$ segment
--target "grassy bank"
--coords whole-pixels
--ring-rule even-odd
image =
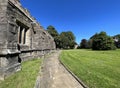
[[[14,74],[6,79],[4,79],[6,80],[0,83],[0,88],[33,88],[34,87],[37,76],[40,69],[41,59],[33,59],[35,60],[27,61],[22,63],[22,70]]]
[[[62,62],[76,75],[88,86],[91,88],[120,88],[120,50],[112,51],[99,51],[83,50],[65,50],[62,52],[60,57]]]

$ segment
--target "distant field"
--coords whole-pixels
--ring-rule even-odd
[[[85,50],[81,49],[83,50],[63,50],[60,56],[62,62],[77,76],[88,86],[91,88],[120,88],[120,50],[110,51],[99,51]]]
[[[40,69],[41,59],[33,59],[35,60],[27,61],[22,63],[22,70],[14,74],[6,79],[4,79],[6,80],[0,83],[0,88],[34,88],[34,87],[36,80],[38,74]]]

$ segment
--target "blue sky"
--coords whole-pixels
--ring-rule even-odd
[[[120,34],[120,0],[21,0],[22,5],[29,10],[32,16],[36,18],[39,23],[46,29],[48,25],[53,25],[59,33],[63,31],[72,31],[76,37],[76,42],[79,44],[82,38],[88,39],[94,34],[98,32],[103,31],[107,32],[108,35],[112,36],[118,34]]]

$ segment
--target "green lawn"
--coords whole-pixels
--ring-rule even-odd
[[[0,83],[0,88],[33,88],[35,84],[36,80],[38,74],[40,69],[41,59],[32,59],[34,60],[23,62],[22,65],[22,70],[12,75]]]
[[[63,50],[60,56],[61,61],[77,76],[88,86],[91,88],[120,88],[120,50],[110,51],[99,51],[85,50],[81,49],[83,50]]]

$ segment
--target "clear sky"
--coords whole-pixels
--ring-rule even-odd
[[[48,25],[53,25],[60,34],[63,31],[72,31],[76,37],[76,42],[79,44],[82,38],[88,39],[94,34],[98,32],[103,31],[107,32],[108,35],[112,36],[118,34],[120,34],[120,0],[21,0],[22,5],[29,10],[32,16],[36,18],[39,23],[46,29]]]

